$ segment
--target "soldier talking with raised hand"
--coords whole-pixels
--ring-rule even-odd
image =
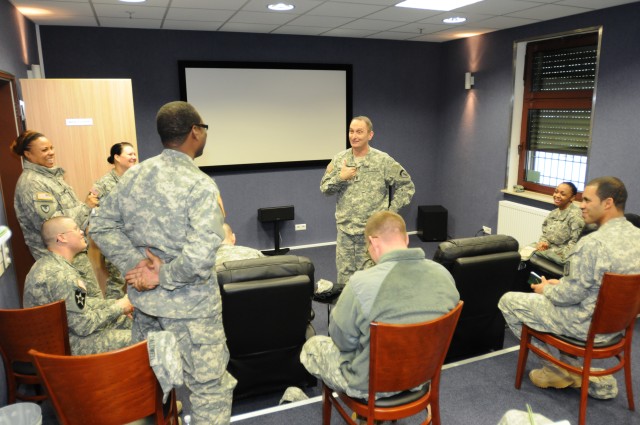
[[[396,213],[403,207],[409,204],[415,192],[415,188],[410,176],[404,168],[389,155],[368,145],[374,134],[371,120],[363,115],[352,119],[349,129],[350,148],[337,154],[329,164],[321,181],[320,190],[327,195],[336,195],[337,199],[336,211],[337,237],[336,255],[337,281],[338,285],[343,287],[355,271],[371,267],[373,264],[367,253],[364,232],[366,222],[373,213],[388,210]],[[393,190],[393,197],[390,201],[390,190]]]

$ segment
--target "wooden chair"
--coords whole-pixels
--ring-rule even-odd
[[[7,379],[8,397],[8,404],[16,403],[16,399],[27,401],[40,401],[46,399],[46,395],[39,386],[40,382],[32,362],[32,358],[28,353],[29,349],[34,348],[43,352],[65,355],[70,355],[67,318],[64,299],[52,303],[32,308],[0,310],[0,350],[3,360]],[[19,385],[37,385],[35,396],[20,391]]]
[[[454,309],[445,315],[435,320],[414,324],[390,324],[371,322],[370,329],[369,401],[355,399],[343,393],[333,396],[333,391],[323,383],[323,425],[330,424],[332,404],[348,424],[356,425],[355,421],[351,419],[338,398],[350,409],[360,416],[367,418],[367,424],[372,424],[377,420],[394,420],[412,416],[422,411],[428,412],[424,424],[440,425],[439,401],[439,386],[441,369],[463,305],[461,300]],[[391,397],[375,400],[374,394],[381,392],[394,392],[403,391],[399,394]],[[421,391],[413,392],[406,390],[430,381]],[[431,414],[427,411],[431,405]]]
[[[637,316],[640,312],[640,275],[624,275],[605,273],[603,279],[586,342],[563,336],[540,332],[523,325],[516,377],[515,388],[520,388],[529,350],[564,369],[582,376],[582,382],[578,425],[585,425],[589,382],[589,377],[610,375],[624,368],[624,373],[629,410],[635,410],[632,388],[631,365],[631,352],[633,332]],[[585,359],[582,368],[565,363],[530,343],[532,336],[562,352]],[[614,356],[619,360],[614,366],[601,371],[591,370],[592,360],[609,358]],[[606,334],[624,331],[622,336],[606,344],[594,343],[594,339],[597,334]]]
[[[175,390],[172,390],[166,415],[162,403],[162,390],[149,362],[147,342],[143,342],[118,350],[99,354],[76,356],[65,356],[45,354],[34,350],[30,350],[39,375],[51,400],[60,424],[71,425],[91,423],[95,425],[114,425],[127,423],[153,415],[155,424],[178,424],[175,394]]]

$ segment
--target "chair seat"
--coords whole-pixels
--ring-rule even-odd
[[[386,408],[398,406],[410,403],[419,399],[428,393],[430,387],[427,383],[422,389],[415,391],[408,390],[392,396],[377,399],[375,403],[375,407],[381,407]],[[354,399],[358,402],[365,405],[369,402],[365,399]]]
[[[549,334],[560,340],[571,344],[583,347],[587,346],[586,345],[586,341],[581,340],[566,336],[557,334]],[[602,342],[594,342],[594,348],[603,348],[608,347],[614,345],[618,343],[623,339],[623,335],[620,334],[611,340]]]

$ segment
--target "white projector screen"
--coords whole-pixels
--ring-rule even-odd
[[[198,166],[220,169],[232,169],[301,166],[325,164],[338,152],[346,148],[348,127],[351,114],[351,65],[283,64],[269,63],[207,62],[191,62],[179,61],[182,99],[194,105],[200,113],[204,122],[209,125],[207,144],[202,156],[195,161]]]

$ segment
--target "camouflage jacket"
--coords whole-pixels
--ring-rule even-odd
[[[144,249],[149,248],[153,254],[159,256],[164,263],[160,270],[160,283],[155,289],[140,292],[129,286],[128,295],[133,305],[148,315],[170,318],[199,318],[219,315],[221,311],[220,297],[215,275],[212,271],[215,263],[215,253],[223,238],[223,217],[217,200],[219,192],[215,182],[198,168],[190,157],[176,150],[166,149],[159,155],[149,159],[127,171],[105,199],[91,220],[90,235],[107,259],[114,263],[124,275],[146,257]]]
[[[542,235],[538,242],[547,242],[549,246],[548,250],[558,255],[561,259],[565,259],[573,249],[580,236],[582,230],[585,225],[580,208],[572,203],[564,210],[556,209],[550,212],[543,222],[542,229]]]
[[[63,257],[48,251],[32,267],[26,278],[25,282],[23,302],[25,308],[47,304],[61,299],[65,300],[71,345],[73,346],[73,336],[85,337],[101,330],[115,322],[122,314],[122,309],[117,305],[115,300],[108,300],[98,297],[88,296],[85,282],[76,268]]]
[[[557,307],[556,312],[566,323],[570,323],[573,328],[572,335],[577,338],[586,339],[602,279],[605,272],[624,274],[635,274],[640,273],[640,229],[635,227],[623,217],[609,220],[596,231],[581,238],[576,245],[574,251],[569,256],[565,265],[565,275],[558,285],[548,285],[544,287],[544,295]]]
[[[385,210],[397,212],[403,207],[409,204],[415,192],[415,188],[410,176],[402,166],[386,153],[370,147],[366,156],[360,161],[356,161],[350,148],[336,155],[329,165],[321,181],[320,190],[327,195],[337,194],[336,219],[337,225],[339,230],[351,235],[362,234],[367,220],[375,212]],[[347,166],[357,166],[357,173],[355,178],[350,180],[342,180],[339,175],[345,159]],[[390,193],[390,186],[393,190],[393,199],[389,203]]]
[[[108,195],[113,188],[118,182],[120,178],[113,168],[111,171],[103,176],[98,180],[94,183],[93,188],[98,199],[101,199]]]
[[[64,181],[64,169],[57,167],[49,168],[23,160],[23,171],[18,180],[16,186],[14,202],[15,211],[27,244],[33,257],[37,260],[48,252],[41,238],[41,229],[43,222],[52,217],[64,215],[73,219],[81,228],[85,229],[91,209],[78,199],[73,189]]]
[[[224,264],[222,263],[229,261],[252,259],[264,257],[264,254],[260,251],[253,248],[243,246],[227,244],[221,244],[216,253],[216,265]]]

